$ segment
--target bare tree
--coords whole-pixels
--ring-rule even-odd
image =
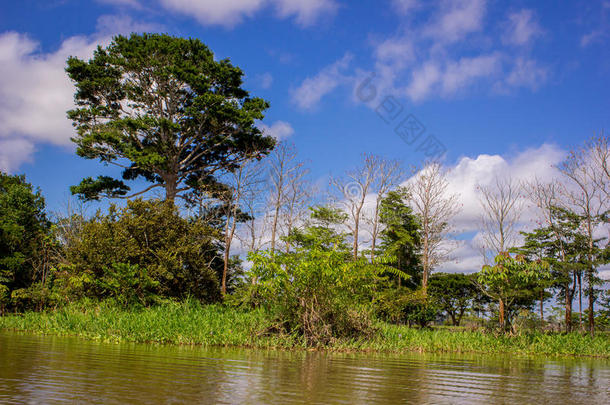
[[[281,219],[281,226],[284,235],[289,236],[294,228],[300,224],[304,219],[306,215],[308,206],[314,194],[314,189],[309,182],[307,178],[309,170],[302,166],[298,166],[290,174],[288,178],[285,196],[285,201],[282,212]],[[285,248],[286,252],[290,252],[290,243],[286,241]]]
[[[591,159],[593,181],[600,190],[600,197],[604,199],[606,203],[606,209],[610,209],[608,205],[610,202],[610,146],[608,138],[604,133],[591,139],[580,153],[589,154]]]
[[[268,206],[265,194],[265,188],[264,179],[260,178],[261,182],[255,182],[252,187],[245,190],[242,200],[242,208],[248,216],[240,225],[236,235],[242,245],[250,252],[256,252],[263,248],[266,242],[265,237],[268,230],[267,226],[268,222],[265,217],[268,215]],[[255,170],[260,174],[263,169],[262,164],[260,162]]]
[[[457,194],[450,194],[448,190],[449,185],[446,172],[439,162],[429,162],[416,174],[410,184],[412,208],[420,220],[421,230],[421,257],[423,270],[422,287],[426,295],[429,276],[434,268],[448,259],[453,248],[447,239],[452,229],[449,221],[460,211]]]
[[[246,220],[248,214],[241,210],[244,196],[252,192],[251,190],[261,181],[257,176],[259,172],[258,167],[253,161],[244,162],[233,172],[228,174],[229,180],[228,187],[220,193],[220,198],[223,204],[223,211],[225,220],[224,231],[223,274],[222,272],[221,292],[225,296],[227,288],[227,276],[230,259],[230,252],[238,223]]]
[[[371,260],[375,259],[375,251],[378,239],[381,229],[379,218],[381,202],[389,191],[399,185],[403,179],[405,174],[400,162],[395,160],[388,160],[381,158],[377,160],[378,166],[374,169],[375,175],[375,180],[372,187],[372,192],[376,194],[375,204],[372,210],[370,217],[365,217],[371,226],[369,232],[371,236]]]
[[[269,164],[269,175],[270,199],[269,204],[271,209],[269,218],[271,235],[270,247],[271,251],[275,251],[280,227],[280,223],[282,211],[289,197],[290,182],[294,182],[295,177],[299,177],[303,169],[304,163],[297,160],[297,155],[295,147],[286,143],[282,142],[274,150],[270,155]]]
[[[583,219],[583,227],[582,232],[586,239],[588,247],[587,258],[587,268],[585,272],[585,277],[587,282],[588,308],[588,328],[591,336],[594,332],[594,305],[595,299],[594,288],[597,273],[595,256],[596,244],[595,231],[607,209],[607,198],[603,195],[604,191],[599,185],[601,171],[605,170],[603,166],[603,160],[597,162],[595,158],[596,152],[595,143],[587,145],[583,148],[570,152],[567,159],[558,168],[568,181],[563,191],[569,202]]]
[[[363,160],[361,166],[353,170],[347,172],[345,177],[341,178],[331,178],[331,186],[333,186],[336,194],[335,198],[338,198],[338,203],[344,206],[349,218],[346,224],[353,238],[353,258],[357,260],[358,254],[360,229],[364,214],[364,209],[366,197],[371,191],[377,176],[377,172],[380,165],[381,158],[368,154],[363,154]]]
[[[496,177],[491,185],[485,186],[479,186],[480,195],[479,200],[482,210],[480,217],[482,234],[482,246],[481,246],[483,257],[486,263],[492,262],[494,257],[503,252],[507,252],[509,249],[514,247],[518,241],[518,231],[517,226],[523,212],[523,205],[524,201],[523,197],[520,193],[520,186],[510,178],[502,178]]]

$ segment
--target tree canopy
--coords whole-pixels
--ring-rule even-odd
[[[75,98],[76,108],[67,112],[78,133],[72,140],[77,144],[77,155],[87,159],[96,159],[105,164],[113,164],[122,168],[122,179],[117,179],[109,176],[87,177],[78,185],[71,187],[71,191],[87,201],[105,197],[131,197],[145,193],[155,188],[164,188],[166,200],[170,201],[217,182],[217,171],[234,170],[243,159],[260,158],[275,146],[273,138],[264,135],[255,125],[269,105],[265,100],[251,96],[242,87],[243,71],[225,59],[216,61],[211,50],[198,39],[177,38],[162,34],[133,34],[129,37],[117,36],[107,48],[98,47],[92,59],[86,61],[73,57],[68,58],[66,71],[76,86]],[[133,191],[126,181],[144,180],[150,184],[141,190]]]

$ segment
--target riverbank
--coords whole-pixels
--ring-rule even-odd
[[[196,303],[170,303],[138,310],[125,310],[109,305],[98,305],[92,306],[74,305],[55,310],[0,317],[0,329],[25,331],[43,334],[67,335],[112,342],[129,342],[189,345],[232,346],[272,349],[306,349],[305,342],[299,336],[261,333],[269,328],[270,324],[262,310],[242,311],[229,307],[217,305],[202,306]],[[378,323],[378,331],[372,338],[338,340],[324,349],[335,351],[416,352],[478,353],[559,356],[586,356],[610,358],[610,340],[607,335],[588,336],[577,333],[567,334],[553,334],[533,333],[516,336],[499,336],[478,331],[422,330],[403,326]]]

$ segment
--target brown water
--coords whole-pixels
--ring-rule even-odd
[[[532,359],[508,357],[437,355],[398,355],[328,354],[313,352],[288,352],[189,347],[99,343],[78,339],[0,332],[0,403],[169,403],[287,404],[292,403],[325,404],[463,403],[524,404],[610,404],[610,361],[591,359]]]

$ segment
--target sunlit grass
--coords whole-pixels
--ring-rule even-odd
[[[203,306],[196,302],[190,301],[183,303],[170,303],[137,310],[125,310],[109,304],[71,305],[60,309],[0,317],[0,329],[11,329],[46,334],[79,336],[84,338],[115,342],[163,343],[193,345],[236,346],[262,348],[305,349],[304,341],[296,335],[284,335],[263,333],[271,324],[262,309],[244,311],[221,305],[211,305]],[[610,338],[602,334],[592,337],[578,333],[558,334],[528,333],[515,336],[497,335],[480,331],[453,331],[445,329],[417,329],[403,326],[378,323],[376,333],[368,339],[344,339],[335,341],[325,349],[343,351],[416,352],[489,353],[500,354],[592,356],[610,357]]]

